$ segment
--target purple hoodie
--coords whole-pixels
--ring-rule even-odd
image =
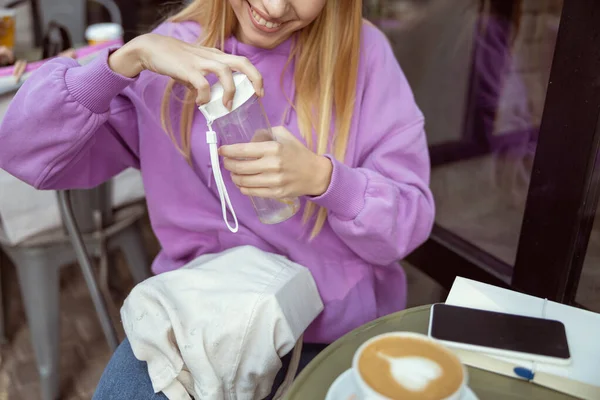
[[[353,329],[378,317],[403,309],[406,303],[406,279],[398,261],[422,243],[429,235],[434,218],[434,204],[429,187],[430,169],[423,117],[385,36],[376,28],[366,24],[363,28],[355,109],[345,163],[334,161],[333,175],[329,189],[321,197],[306,199],[328,209],[328,220],[319,236],[313,241],[308,240],[313,223],[303,224],[301,211],[292,219],[277,225],[260,224],[250,201],[233,185],[228,173],[223,176],[241,224],[238,234],[230,233],[222,219],[219,197],[212,177],[208,147],[205,141],[206,122],[200,112],[196,112],[192,128],[192,166],[187,163],[161,127],[160,114],[161,102],[168,78],[145,71],[135,79],[128,79],[113,72],[107,65],[108,51],[85,67],[70,59],[57,59],[49,62],[29,78],[13,100],[0,129],[0,167],[22,180],[40,189],[91,188],[129,167],[139,168],[142,173],[151,223],[163,249],[152,265],[155,273],[170,271],[203,254],[219,252],[237,246],[250,245],[288,257],[312,271],[326,308],[304,335],[308,342],[328,343]],[[272,125],[282,124],[300,138],[296,115],[291,113],[284,119],[288,105],[286,93],[294,91],[292,71],[286,72],[282,87],[280,79],[291,48],[291,39],[272,50],[259,49],[239,42],[233,37],[226,42],[226,52],[248,57],[264,76],[265,94],[264,104]],[[162,24],[155,32],[190,42],[195,42],[200,33],[199,24],[190,23]],[[175,132],[179,132],[180,103],[174,99],[170,105]]]

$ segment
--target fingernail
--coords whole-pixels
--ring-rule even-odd
[[[232,110],[232,106],[233,104],[232,100],[229,100],[226,104],[226,108],[231,111]]]

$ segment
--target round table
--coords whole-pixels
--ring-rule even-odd
[[[380,334],[395,331],[408,331],[426,334],[428,326],[430,310],[430,305],[410,309],[381,318],[351,332],[329,346],[320,354],[302,371],[285,397],[286,400],[324,400],[329,387],[340,374],[351,367],[353,355],[360,345],[370,338]],[[537,399],[544,400],[573,399],[573,397],[524,381],[469,367],[469,385],[481,400],[494,399],[525,399],[530,400]]]

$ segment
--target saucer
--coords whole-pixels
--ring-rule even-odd
[[[339,376],[330,387],[325,400],[362,400],[358,395],[358,389],[351,375],[352,370],[348,369]],[[461,400],[478,400],[478,399],[474,392],[467,386]]]

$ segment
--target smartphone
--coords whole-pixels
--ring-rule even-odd
[[[450,347],[466,350],[482,352],[493,355],[508,357],[555,364],[566,365],[570,363],[571,359],[564,323],[559,321],[508,314],[454,306],[443,304],[436,304],[431,307],[429,330],[429,336],[438,340]]]

